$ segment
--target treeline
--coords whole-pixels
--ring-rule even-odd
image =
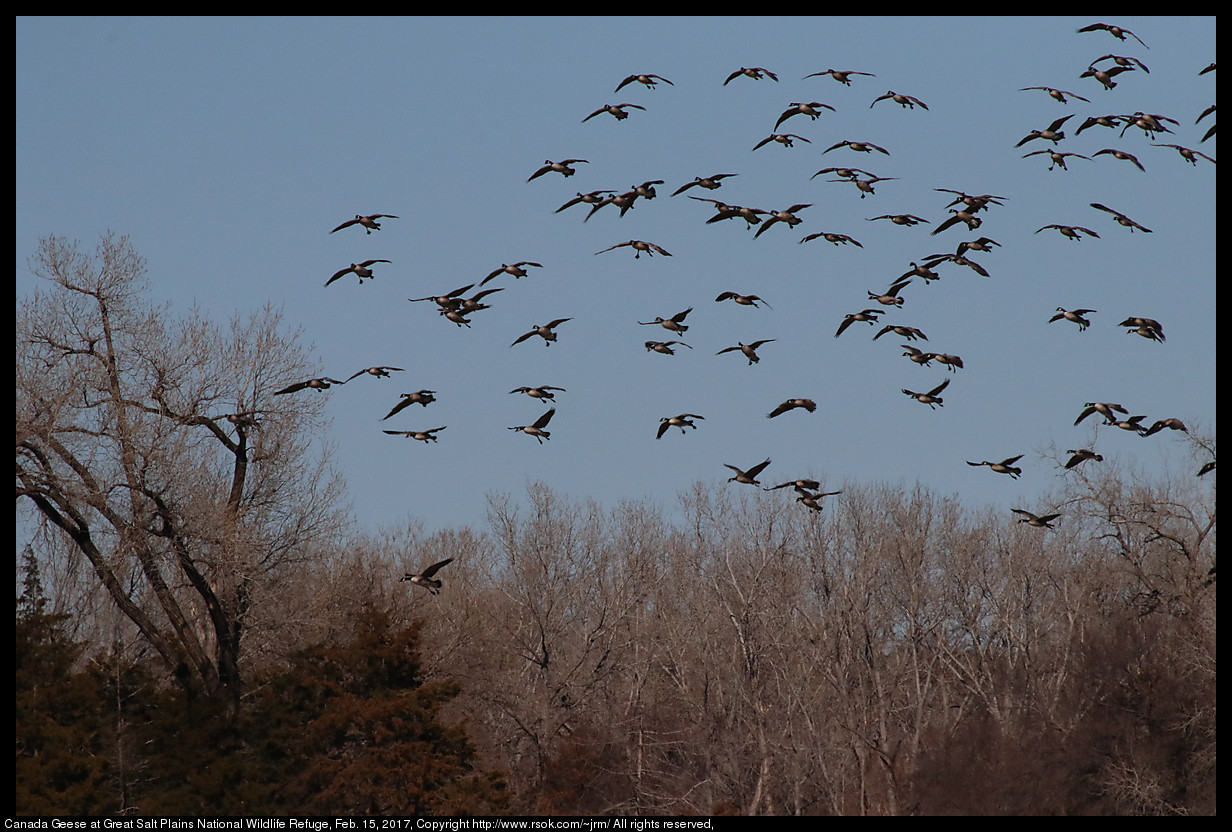
[[[1197,480],[1131,484],[1109,470],[1098,479],[1074,478],[1056,531],[1035,528],[916,489],[848,486],[819,513],[751,488],[697,486],[683,501],[684,520],[669,521],[657,506],[575,504],[535,485],[524,501],[494,497],[486,531],[403,532],[351,541],[349,551],[283,587],[291,597],[327,596],[313,630],[325,637],[276,661],[253,662],[241,708],[232,713],[226,698],[175,685],[155,661],[121,645],[76,645],[62,635],[63,622],[23,593],[17,615],[18,808],[27,813],[150,813],[693,814],[1183,814],[1215,812],[1215,647],[1214,496]],[[397,581],[404,571],[449,557],[437,597]]]
[[[20,562],[16,625],[16,812],[23,814],[497,814],[1214,814],[1216,803],[1215,439],[1191,423],[1185,469],[1148,475],[1093,458],[1071,469],[1056,452],[1057,492],[1025,509],[1058,516],[1047,529],[917,488],[833,482],[823,510],[750,485],[697,483],[670,514],[656,504],[579,504],[537,483],[523,499],[494,495],[484,524],[426,534],[417,528],[355,534],[322,442],[323,399],[276,392],[314,374],[314,360],[272,308],[218,326],[194,314],[180,321],[144,301],[145,264],[125,239],[106,236],[92,255],[57,237],[44,240],[31,266],[47,288],[19,302],[16,320],[16,504],[37,530]],[[397,578],[450,557],[435,596]]]

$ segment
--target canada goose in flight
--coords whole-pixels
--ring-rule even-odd
[[[846,314],[838,329],[835,334],[835,338],[839,337],[851,324],[857,321],[868,322],[871,324],[877,323],[878,316],[882,314],[884,310],[874,309],[866,309],[859,312]]]
[[[658,195],[653,185],[664,184],[664,180],[650,180],[638,185],[632,186],[630,193],[635,194],[647,200],[652,200]]]
[[[833,173],[842,179],[848,179],[855,180],[861,175],[867,176],[873,179],[880,179],[873,174],[862,169],[846,167],[828,167],[820,170],[811,176],[810,179],[816,178],[817,176],[829,173]]]
[[[459,327],[463,326],[470,328],[470,319],[466,318],[464,313],[459,306],[458,308],[439,308],[438,313]]]
[[[1034,527],[1051,529],[1056,528],[1050,523],[1063,515],[1058,513],[1040,516],[1025,510],[1017,508],[1011,508],[1012,512],[1023,516],[1017,521]]]
[[[1066,470],[1073,469],[1084,462],[1090,460],[1099,461],[1103,461],[1103,456],[1090,449],[1071,449],[1066,452],[1072,455],[1065,465]]]
[[[673,192],[672,196],[678,195],[684,191],[692,187],[701,187],[709,190],[713,190],[722,186],[721,179],[730,178],[738,174],[716,174],[706,177],[695,177],[694,180],[683,185]]]
[[[661,247],[654,243],[636,240],[631,240],[626,242],[616,244],[600,251],[595,253],[596,255],[602,253],[613,250],[620,247],[629,246],[635,250],[635,259],[640,259],[640,253],[644,252],[652,257],[656,252],[665,256],[673,256]]]
[[[426,589],[433,595],[438,594],[443,584],[440,580],[432,578],[436,572],[448,564],[452,562],[453,558],[447,558],[428,567],[417,574],[406,573],[398,582],[408,582]]]
[[[1121,419],[1113,420],[1106,424],[1131,432],[1135,432],[1141,435],[1145,435],[1147,428],[1140,424],[1141,420],[1146,419],[1146,415],[1138,415]]]
[[[725,348],[717,352],[716,355],[720,355],[732,351],[740,351],[748,360],[750,366],[760,361],[755,351],[763,344],[775,341],[777,339],[765,339],[746,344],[740,342],[736,345]]]
[[[874,221],[884,219],[888,219],[895,224],[906,226],[914,226],[920,223],[930,223],[930,221],[914,215],[906,214],[901,214],[897,215],[882,215],[872,218],[866,218],[867,221]]]
[[[840,245],[853,244],[859,247],[863,248],[862,244],[853,238],[844,234],[828,232],[817,232],[803,237],[800,243],[808,242],[812,240],[820,238],[832,243],[836,246]]]
[[[768,457],[766,460],[754,466],[746,471],[729,464],[724,463],[723,465],[736,472],[735,476],[728,479],[728,482],[735,482],[743,484],[760,485],[760,482],[755,478],[772,462]]]
[[[950,372],[956,372],[956,369],[964,369],[964,363],[960,356],[950,354],[938,353],[932,353],[932,358],[940,363],[945,364]]]
[[[1134,71],[1134,68],[1130,66],[1113,66],[1106,69],[1102,69],[1091,65],[1085,72],[1081,73],[1080,78],[1093,77],[1102,84],[1106,91],[1117,87],[1117,82],[1114,80],[1115,76],[1127,71]]]
[[[1200,477],[1212,471],[1216,470],[1216,460],[1213,459],[1203,464],[1198,471],[1197,476]]]
[[[1137,167],[1145,173],[1145,169],[1136,156],[1127,152],[1110,148],[1105,148],[1093,154],[1095,156],[1108,154],[1119,160],[1132,162]]]
[[[789,487],[801,493],[806,492],[811,489],[817,489],[821,487],[820,481],[810,479],[797,479],[797,480],[785,482],[771,487],[763,487],[763,490],[771,491]]]
[[[554,400],[554,395],[553,391],[565,392],[567,389],[549,385],[543,385],[536,387],[530,387],[524,386],[516,388],[510,391],[510,394],[523,393],[533,398],[548,400]]]
[[[1128,116],[1122,116],[1124,126],[1120,134],[1122,138],[1129,127],[1138,127],[1153,141],[1155,132],[1174,132],[1165,126],[1163,122],[1168,122],[1175,125],[1179,125],[1178,120],[1159,114],[1147,114],[1140,111]]]
[[[412,393],[405,393],[401,394],[401,399],[381,421],[385,421],[412,404],[418,403],[425,407],[436,400],[434,396],[435,391],[425,389]]]
[[[609,113],[618,120],[623,120],[628,118],[628,113],[623,109],[630,107],[645,111],[645,107],[639,105],[628,103],[615,104],[617,105],[606,104],[592,113],[582,120],[582,124],[595,117],[604,113]]]
[[[908,357],[912,362],[922,366],[929,366],[934,357],[933,353],[925,352],[909,344],[902,344],[904,351],[903,356]]]
[[[886,155],[890,155],[888,150],[869,142],[843,140],[836,143],[823,151],[823,155],[833,150],[845,147],[854,151],[867,153],[875,150]]]
[[[512,264],[506,264],[502,263],[500,268],[494,270],[485,277],[479,284],[481,287],[491,280],[502,274],[507,274],[511,275],[517,280],[529,273],[522,267],[527,266],[542,268],[542,264],[530,261],[520,261]]]
[[[1040,130],[1033,130],[1025,137],[1018,142],[1015,146],[1020,147],[1030,141],[1041,138],[1054,142],[1054,144],[1065,138],[1065,134],[1060,129],[1067,120],[1073,117],[1073,113],[1054,120],[1047,128]]]
[[[1067,104],[1068,100],[1065,96],[1071,96],[1085,102],[1089,102],[1089,100],[1075,93],[1045,86],[1031,86],[1024,88],[1020,88],[1020,91],[1037,90],[1045,91],[1051,97],[1055,100],[1063,104]]]
[[[752,150],[755,151],[765,145],[772,141],[777,142],[787,147],[793,147],[793,140],[797,139],[806,143],[811,143],[810,139],[794,134],[784,134],[772,133],[771,135],[758,142]]]
[[[1178,430],[1184,432],[1188,432],[1188,429],[1180,419],[1173,417],[1158,420],[1143,432],[1142,436],[1150,436],[1164,429]]]
[[[973,230],[979,227],[982,223],[982,219],[975,215],[977,209],[966,210],[964,209],[951,209],[952,216],[948,218],[936,227],[930,234],[935,235],[944,231],[960,222],[965,222],[969,230]]]
[[[911,268],[905,272],[895,281],[896,283],[904,281],[914,277],[919,277],[923,279],[926,284],[930,281],[940,279],[940,275],[932,269],[932,264],[919,265],[916,261],[911,261],[909,265]]]
[[[472,283],[454,290],[444,295],[436,296],[429,296],[413,299],[408,299],[409,302],[433,301],[444,310],[456,310],[462,305],[462,299],[458,297],[476,285]]]
[[[970,268],[982,277],[990,277],[989,272],[979,264],[960,254],[939,254],[935,255],[930,255],[929,261],[925,263],[925,268],[933,268],[942,262],[948,261],[958,265],[966,266]]]
[[[580,203],[594,205],[604,201],[602,194],[611,194],[616,192],[612,190],[597,190],[585,194],[577,192],[575,198],[568,201],[555,211],[556,214],[568,208]]]
[[[1057,224],[1049,224],[1042,227],[1035,232],[1037,234],[1046,229],[1055,229],[1064,236],[1072,240],[1080,240],[1082,235],[1078,232],[1094,237],[1099,238],[1097,233],[1087,228],[1079,226],[1072,226]]]
[[[404,371],[404,368],[388,366],[375,366],[362,369],[346,379],[343,383],[347,382],[361,375],[367,374],[379,378],[389,378],[391,371]]]
[[[1090,326],[1090,321],[1084,315],[1095,313],[1097,311],[1092,309],[1081,309],[1067,310],[1061,307],[1057,307],[1057,313],[1050,318],[1049,323],[1064,319],[1078,324],[1079,332],[1085,331]]]
[[[563,323],[572,320],[572,318],[564,318],[562,319],[556,319],[545,325],[534,325],[531,330],[519,336],[511,345],[511,347],[536,335],[543,338],[546,346],[550,346],[550,343],[557,340],[557,335],[554,331],[554,328]]]
[[[790,227],[794,227],[802,222],[801,218],[796,217],[795,213],[811,206],[813,204],[795,204],[784,210],[774,211],[769,212],[769,218],[761,226],[754,235],[755,239],[768,228],[779,222],[787,223]]]
[[[851,82],[848,76],[857,75],[876,77],[872,73],[853,71],[848,70],[844,71],[833,69],[828,69],[824,71],[817,72],[804,76],[805,79],[812,77],[824,76],[828,75],[843,85],[850,86]]]
[[[352,219],[342,223],[329,233],[333,233],[344,228],[357,224],[365,228],[367,234],[371,234],[372,230],[380,230],[381,226],[376,220],[383,218],[400,218],[396,215],[380,214],[374,214],[372,215],[357,215]]]
[[[481,299],[491,294],[504,291],[504,287],[480,291],[467,298],[462,299],[456,311],[461,314],[466,314],[490,308],[488,304],[480,303]]]
[[[850,182],[855,185],[860,192],[860,198],[863,199],[866,195],[875,194],[875,183],[882,181],[886,181],[899,179],[896,177],[879,177],[871,176],[867,179],[851,178],[844,178],[829,180],[831,182]]]
[[[962,256],[966,251],[971,250],[986,252],[991,252],[993,246],[1000,247],[999,243],[987,237],[981,237],[973,241],[965,241],[960,243],[956,251],[957,256]]]
[[[905,300],[897,295],[911,281],[907,281],[895,282],[885,293],[879,294],[869,291],[867,292],[869,299],[874,300],[883,305],[890,306],[902,306]]]
[[[927,404],[931,409],[935,409],[935,406],[943,406],[943,401],[939,395],[948,385],[950,380],[948,378],[939,385],[926,393],[917,393],[904,388],[900,391],[923,404]]]
[[[1122,116],[1116,115],[1104,115],[1106,116],[1088,117],[1075,132],[1076,135],[1093,126],[1101,126],[1111,128],[1115,128]]]
[[[885,94],[875,99],[870,105],[870,109],[877,103],[883,100],[890,99],[899,104],[903,108],[908,108],[913,109],[917,105],[925,110],[929,109],[926,104],[917,98],[890,90]]]
[[[408,438],[426,442],[437,442],[436,433],[443,430],[448,426],[419,431],[413,430],[383,430],[383,433],[391,435],[400,435]]]
[[[639,325],[651,325],[658,324],[669,330],[679,333],[684,333],[689,327],[682,322],[692,310],[691,307],[667,319],[660,317],[656,317],[653,321],[645,322],[638,321]]]
[[[696,429],[693,419],[704,419],[704,417],[696,414],[686,413],[671,417],[664,417],[660,419],[660,424],[657,431],[656,439],[660,439],[670,427],[674,426],[680,428],[682,435],[686,433],[685,427]]]
[[[767,418],[774,418],[787,412],[794,409],[801,408],[811,413],[815,411],[817,406],[815,401],[807,398],[793,398],[785,401],[776,407],[773,411],[768,414]]]
[[[1060,152],[1054,149],[1045,149],[1031,152],[1022,156],[1024,159],[1031,156],[1047,154],[1051,161],[1049,172],[1058,167],[1064,170],[1068,170],[1065,160],[1066,157],[1077,157],[1091,161],[1090,157],[1078,153],[1070,152]]]
[[[1117,26],[1104,23],[1095,23],[1075,30],[1080,33],[1104,30],[1108,32],[1120,40],[1124,41],[1127,35],[1134,37],[1142,45],[1146,48],[1150,48],[1139,37],[1130,30]]]
[[[1097,413],[1105,417],[1107,424],[1116,420],[1116,413],[1127,414],[1128,410],[1120,404],[1104,402],[1089,402],[1084,405],[1084,409],[1077,418],[1073,424],[1076,426],[1092,414]]]
[[[591,217],[601,209],[607,205],[615,205],[620,208],[620,216],[623,217],[634,205],[640,195],[633,190],[618,194],[593,203],[590,211],[584,219],[584,222],[588,222]]]
[[[661,76],[654,74],[635,74],[627,77],[617,86],[616,91],[633,82],[638,82],[653,90],[658,82],[661,81],[669,85],[675,85],[671,81]]]
[[[1098,58],[1091,62],[1092,66],[1101,61],[1111,59],[1118,65],[1127,67],[1131,66],[1135,66],[1146,74],[1150,74],[1149,68],[1137,58],[1126,56],[1121,56],[1112,54],[1108,54]]]
[[[556,411],[552,408],[537,419],[535,422],[528,426],[521,426],[509,427],[508,429],[534,436],[541,445],[545,439],[550,439],[550,433],[544,429],[549,422]]]
[[[1173,148],[1177,150],[1182,157],[1191,164],[1196,166],[1196,157],[1201,157],[1212,163],[1216,163],[1215,159],[1201,152],[1176,144],[1161,144],[1157,146]]]
[[[971,195],[959,190],[944,188],[934,188],[935,191],[954,194],[955,198],[944,207],[949,208],[960,203],[968,207],[972,214],[985,208],[990,204],[1002,206],[1006,197],[988,194],[978,195]]]
[[[928,340],[927,336],[919,329],[912,327],[900,325],[887,325],[880,330],[873,336],[873,340],[877,340],[883,335],[891,333],[898,335],[909,340],[918,340],[916,339]]]
[[[1129,327],[1129,332],[1136,332],[1157,341],[1162,342],[1166,340],[1162,328],[1162,324],[1154,319],[1142,317],[1130,317],[1118,324],[1120,326]],[[1153,333],[1153,335],[1146,335],[1140,330],[1147,330]]]
[[[527,182],[531,181],[549,172],[556,171],[567,177],[574,175],[577,172],[570,166],[579,163],[588,163],[588,160],[582,159],[566,159],[559,162],[554,162],[546,159],[544,165],[535,172],[528,178]]]
[[[711,202],[715,207],[717,213],[706,221],[707,225],[721,221],[739,217],[746,220],[746,229],[761,222],[759,215],[770,214],[766,210],[730,204],[715,199],[695,196],[688,197],[694,200]]]
[[[349,273],[354,273],[359,279],[359,283],[362,285],[365,278],[373,278],[373,272],[369,267],[376,263],[388,263],[392,261],[384,259],[371,259],[358,263],[353,263],[349,266],[335,273],[324,285],[327,286]]]
[[[318,377],[295,383],[275,392],[275,395],[282,395],[297,392],[304,389],[309,389],[324,390],[328,389],[333,385],[341,385],[347,382],[327,377]]]
[[[721,302],[725,300],[732,300],[737,304],[742,305],[758,307],[759,302],[769,307],[771,306],[757,295],[743,295],[729,291],[724,291],[717,296],[715,302]]]
[[[826,496],[841,494],[842,491],[812,493],[808,491],[797,488],[798,496],[796,501],[815,511],[821,511],[825,508],[819,501]]]
[[[768,77],[772,80],[777,82],[778,78],[776,74],[762,67],[742,67],[729,75],[722,85],[726,86],[730,81],[742,76],[748,77],[758,81],[764,76]]]
[[[967,461],[967,464],[974,467],[979,467],[986,466],[996,473],[1008,474],[1011,478],[1016,479],[1020,476],[1022,472],[1021,468],[1014,467],[1014,463],[1021,459],[1023,455],[1022,454],[1006,459],[1000,462],[993,462],[987,461],[975,462]]]
[[[670,348],[674,345],[680,345],[692,349],[691,346],[683,342],[672,340],[667,342],[651,341],[647,341],[643,344],[648,352],[655,352],[667,355],[673,355],[676,353]]]
[[[1090,203],[1091,207],[1112,214],[1116,222],[1128,228],[1132,231],[1136,228],[1147,233],[1152,233],[1151,229],[1145,227],[1121,213],[1107,207],[1100,203]]]
[[[822,114],[818,108],[826,108],[834,112],[835,108],[827,104],[815,101],[806,103],[794,102],[780,115],[774,126],[775,131],[785,121],[793,116],[801,114],[808,115],[811,120],[815,120]]]

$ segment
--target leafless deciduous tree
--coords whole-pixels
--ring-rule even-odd
[[[332,479],[324,458],[310,455],[310,439],[321,423],[321,403],[316,397],[271,397],[276,389],[309,373],[309,357],[295,335],[284,333],[278,312],[268,308],[220,329],[194,311],[181,321],[145,300],[145,263],[127,239],[106,235],[92,256],[60,237],[43,239],[30,267],[48,286],[20,303],[16,318],[16,488],[19,504],[29,500],[41,521],[63,532],[112,601],[183,686],[225,696],[237,707],[241,690],[241,645],[250,628],[260,630],[278,617],[277,584],[298,561],[312,557],[340,528],[339,483]]]

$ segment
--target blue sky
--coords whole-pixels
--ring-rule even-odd
[[[488,493],[520,493],[535,479],[576,500],[646,499],[672,510],[678,493],[771,458],[763,483],[820,477],[832,491],[848,483],[922,484],[973,505],[1035,508],[1061,476],[1047,452],[1087,446],[1145,473],[1190,466],[1177,433],[1147,437],[1073,421],[1087,401],[1117,401],[1152,420],[1173,416],[1215,433],[1215,166],[1200,158],[1196,168],[1137,129],[1074,132],[1087,116],[1145,111],[1179,121],[1163,138],[1217,157],[1217,140],[1199,141],[1215,117],[1193,122],[1215,99],[1216,73],[1197,74],[1216,57],[1214,17],[1101,19],[1131,29],[1149,45],[1076,30],[1097,18],[1022,18],[18,18],[16,22],[16,296],[34,288],[27,262],[42,235],[75,237],[89,250],[106,229],[128,235],[149,262],[154,301],[206,308],[217,321],[273,302],[315,347],[322,374],[343,378],[372,364],[407,368],[390,379],[359,378],[328,394],[333,451],[362,529],[418,520],[430,529],[483,523]],[[924,330],[923,349],[961,355],[965,370],[917,366],[902,356],[902,339],[859,322],[834,339],[843,315],[867,308],[910,264],[983,235],[1001,248],[973,256],[991,276],[943,263],[938,283],[911,283],[881,320]],[[468,330],[407,299],[448,292],[522,259],[544,264],[519,280],[502,275]],[[756,239],[741,219],[706,224],[713,211],[690,194],[773,211],[806,202],[796,229],[779,223]],[[658,195],[621,216],[609,206],[584,223],[584,205],[553,213],[577,193],[660,180]],[[933,236],[951,196],[935,188],[1003,196],[975,233],[960,225]],[[1060,149],[1093,157],[1050,172],[1045,157],[1020,158],[1044,142],[1015,143],[1071,112]],[[506,429],[531,423],[547,408],[509,389],[546,384],[561,387],[548,443]],[[810,140],[754,150],[792,101],[830,104],[817,121],[795,115],[778,129]],[[1137,57],[1151,70],[1121,73],[1112,91],[1080,73],[1107,53]],[[869,197],[816,171],[852,165],[886,178]],[[1132,314],[1162,321],[1168,342],[1154,344],[1115,325]],[[381,421],[402,392],[433,389],[439,401]],[[348,263],[378,258],[374,281],[323,283]],[[395,213],[379,233],[331,229],[354,214]],[[549,348],[538,338],[510,347],[516,336],[553,318],[570,318]],[[1019,481],[964,464],[1024,454]],[[529,177],[544,159],[585,158],[574,176]],[[737,174],[716,191],[669,195],[682,184],[715,173]],[[930,389],[950,377],[944,406],[933,411],[899,392]],[[700,413],[697,429],[654,438],[661,417]],[[1057,307],[1096,309],[1089,331],[1049,319]],[[638,323],[692,308],[684,337]],[[658,243],[671,257],[596,251],[633,239]],[[1038,227],[1051,223],[1088,226],[1101,237],[1074,242]],[[435,445],[387,436],[381,430],[442,427]],[[1154,231],[1131,233],[1088,203],[1105,203]],[[677,338],[693,346],[670,357],[646,352],[643,341]],[[815,398],[818,411],[765,416],[789,397]],[[714,302],[722,290],[762,296],[771,309]],[[844,139],[873,142],[891,153],[821,152]],[[759,365],[719,349],[766,338]],[[928,111],[872,101],[890,89],[919,98]],[[800,239],[820,230],[850,234],[863,248]],[[866,218],[901,212],[932,221],[909,229]],[[657,73],[671,85],[615,87],[633,73]],[[1061,105],[1031,85],[1054,86],[1090,99]],[[593,110],[625,101],[642,106],[622,122]],[[828,77],[803,77],[830,68],[868,72],[844,86]],[[742,66],[767,67],[774,80],[724,79]],[[1135,153],[1147,170],[1094,152],[1107,147]]]

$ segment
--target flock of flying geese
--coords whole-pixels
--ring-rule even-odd
[[[941,252],[917,260],[883,292],[868,291],[870,307],[844,315],[833,337],[839,337],[857,322],[877,327],[885,310],[904,306],[903,289],[917,280],[927,283],[938,279],[941,264],[964,266],[986,278],[990,273],[968,254],[992,252],[1000,244],[985,235],[958,243],[953,253]],[[459,327],[470,327],[472,315],[490,307],[484,301],[507,287],[481,288],[501,276],[527,277],[529,268],[543,268],[537,261],[502,264],[481,280],[443,294],[407,299],[436,305],[438,314]],[[1138,113],[1087,117],[1074,136],[1093,128],[1120,129],[1120,138],[1133,127],[1141,130],[1154,146],[1174,149],[1190,164],[1213,157],[1178,144],[1155,143],[1156,135],[1171,133],[1178,121],[1162,114]],[[803,221],[798,215],[812,204],[796,204],[774,211],[737,205],[689,193],[687,198],[713,206],[707,224],[742,218],[756,239],[778,224],[792,230]],[[1059,150],[1071,113],[1025,135],[1016,147],[1039,141],[1052,146],[1026,153],[1023,157],[1046,156],[1051,170],[1068,170],[1067,160],[1106,156],[1146,169],[1136,155],[1108,146],[1089,155]],[[930,232],[934,236],[957,226],[972,232],[983,224],[985,211],[1003,204],[1007,197],[934,188],[953,197],[945,207],[950,215]],[[611,204],[623,216],[640,200],[653,200],[664,180],[650,180],[623,192],[600,190],[578,193],[555,210],[558,214],[578,205],[590,206],[583,223]],[[1144,426],[1145,415],[1130,416],[1122,404],[1089,401],[1074,425],[1097,413],[1110,425],[1147,437],[1166,429],[1187,431],[1181,420],[1169,417]],[[770,134],[755,145],[755,151],[772,142],[791,147],[795,141],[812,143],[802,135],[778,132],[783,124],[802,115],[813,121],[835,108],[822,102],[792,102],[779,116]],[[1092,77],[1108,91],[1117,86],[1117,75],[1151,71],[1136,57],[1108,54],[1095,59],[1080,77]],[[637,324],[665,328],[676,340],[645,340],[646,351],[671,356],[677,347],[694,348],[682,340],[692,308]],[[833,175],[829,182],[852,183],[862,199],[875,193],[875,184],[895,177],[880,177],[856,167],[825,167],[811,177]],[[378,366],[361,369],[342,380],[321,376],[296,383],[276,392],[281,395],[345,384],[364,374],[383,379],[402,367]],[[823,492],[817,480],[795,479],[765,489],[794,488],[798,502],[810,510],[822,511],[822,498],[842,492]],[[903,355],[920,366],[943,365],[952,373],[964,367],[960,356],[924,350],[905,342]],[[557,161],[547,160],[525,180],[529,183],[554,173],[569,179],[587,159],[569,158]],[[557,341],[557,328],[573,320],[566,317],[535,325],[512,341],[513,347],[538,336],[547,347]],[[1129,332],[1162,344],[1165,339],[1162,324],[1150,318],[1130,317],[1119,324]],[[661,417],[655,437],[660,440],[674,427],[684,435],[706,417],[693,412]],[[641,255],[671,257],[671,253],[653,241],[627,240],[599,250],[596,255],[628,248],[638,260]],[[736,173],[716,173],[683,183],[669,195],[676,197],[694,189],[714,192]],[[581,120],[585,123],[606,114],[621,122],[646,107],[635,103],[604,104]],[[872,142],[843,139],[821,151],[890,155],[890,151]],[[877,328],[873,341],[892,334],[907,342],[929,341],[920,328],[888,323]],[[539,444],[551,438],[547,427],[556,412],[555,405],[530,424],[507,428],[534,437]],[[932,409],[943,406],[942,394],[951,382],[949,377],[924,393],[902,388],[902,394]],[[350,264],[329,278],[326,287],[351,274],[361,282],[373,277],[372,266],[389,260],[372,259]],[[403,393],[382,422],[415,404],[426,407],[435,401],[435,390]],[[758,477],[772,462],[768,458],[746,470],[724,462],[735,474],[727,481],[761,487]],[[399,219],[392,214],[369,214],[340,223],[331,233],[358,225],[369,235],[381,229],[380,219]],[[724,347],[716,355],[738,352],[752,365],[759,363],[758,349],[777,340],[768,338]],[[1059,308],[1049,322],[1069,321],[1085,332],[1096,310]],[[763,67],[741,67],[726,77],[723,87],[739,79],[779,81],[777,74]],[[868,106],[889,100],[905,110],[929,109],[921,99],[889,89]],[[442,584],[432,577],[450,558],[402,579],[436,593]],[[1054,230],[1073,242],[1100,234],[1080,225],[1050,223],[1035,231]],[[620,81],[615,92],[637,83],[649,90],[674,83],[656,74],[633,74]],[[1018,479],[1020,454],[998,461],[966,462]],[[822,230],[805,235],[799,243],[821,240],[836,245],[864,246],[850,235]],[[813,399],[791,398],[774,407],[766,418],[775,418],[798,408],[812,414],[818,406]],[[1090,208],[1109,214],[1123,228],[1150,234],[1151,230],[1117,210],[1096,201]],[[854,78],[872,73],[830,68],[804,77],[825,77],[850,88]],[[714,299],[758,308],[769,305],[757,295],[725,291]],[[886,214],[866,219],[907,227],[933,222],[911,214]],[[1064,106],[1072,99],[1090,103],[1087,98],[1067,90],[1038,85],[1020,89],[1042,91]],[[544,385],[510,390],[547,403],[565,388]],[[423,430],[383,430],[386,434],[403,436],[427,443],[436,441],[444,426]],[[1049,529],[1060,514],[1039,515],[1015,507],[1020,523]],[[1133,31],[1098,22],[1077,31],[1105,31],[1123,42],[1130,36],[1146,47]],[[1104,458],[1090,448],[1071,449],[1067,469]],[[1197,121],[1215,112],[1213,104]],[[1216,133],[1212,124],[1202,142]],[[1200,473],[1214,469],[1214,459]],[[1215,70],[1213,62],[1201,74]]]

